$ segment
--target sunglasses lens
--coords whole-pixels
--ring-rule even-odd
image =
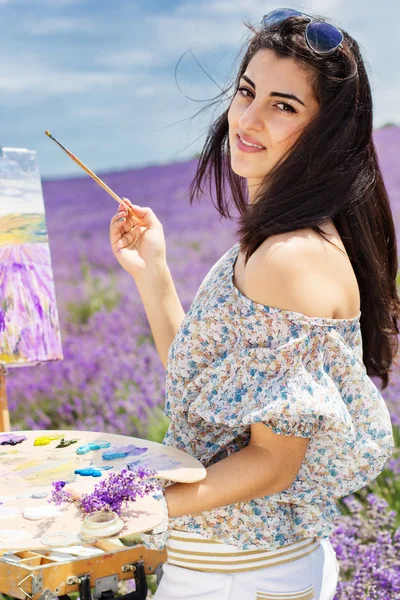
[[[291,9],[277,9],[270,12],[262,18],[261,24],[266,28],[281,22],[286,19],[295,16],[302,16],[301,12]]]
[[[306,38],[310,47],[317,52],[322,53],[329,52],[338,47],[343,40],[343,34],[336,27],[331,24],[323,22],[314,21],[309,23],[306,29]]]

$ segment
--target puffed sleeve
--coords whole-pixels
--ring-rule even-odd
[[[238,348],[215,361],[196,376],[189,386],[193,395],[188,412],[188,421],[194,423],[200,419],[215,424],[231,428],[249,425],[256,422],[262,422],[276,434],[297,436],[328,442],[339,459],[335,465],[348,471],[349,488],[358,489],[373,479],[383,468],[394,447],[393,432],[389,413],[383,398],[367,374],[360,354],[349,347],[338,331],[326,326],[309,330],[304,334],[289,339],[275,348],[260,347]]]

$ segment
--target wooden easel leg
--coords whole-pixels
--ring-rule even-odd
[[[6,391],[6,380],[5,375],[6,371],[2,365],[0,365],[0,431],[6,432],[10,431],[10,422]]]

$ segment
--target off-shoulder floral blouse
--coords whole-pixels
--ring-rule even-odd
[[[220,258],[205,277],[169,349],[166,376],[166,404],[164,412],[171,420],[162,444],[179,448],[196,457],[206,467],[245,447],[250,441],[250,424],[261,421],[276,434],[297,436],[310,438],[304,461],[296,478],[290,487],[279,493],[195,514],[171,518],[162,543],[153,535],[146,536],[145,547],[162,549],[171,528],[196,532],[207,538],[234,545],[243,550],[274,548],[314,536],[325,537],[333,533],[335,518],[341,514],[334,500],[356,491],[375,479],[383,469],[394,448],[393,432],[389,413],[382,395],[367,374],[362,358],[361,313],[353,319],[310,317],[299,313],[257,303],[242,294],[233,283],[233,269],[241,246],[238,242]]]

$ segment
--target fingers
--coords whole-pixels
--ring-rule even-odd
[[[132,204],[128,199],[124,198],[124,201],[126,201],[132,209],[136,217],[141,221],[143,226],[155,230],[163,230],[162,225],[152,209],[149,207],[143,207],[136,205]]]
[[[110,224],[110,240],[113,245],[120,239],[124,232],[123,224],[125,221],[120,219],[124,219],[124,213],[118,211],[112,218]]]
[[[139,221],[141,220],[137,213],[138,209],[140,208],[132,204],[132,202],[127,198],[123,197],[123,201],[120,205],[120,210],[124,210],[127,212],[127,216],[131,219],[132,226],[139,225]]]
[[[121,208],[120,204],[120,209],[112,218],[110,224],[110,231],[111,241],[115,242],[123,235],[131,230],[135,225],[132,220],[127,213],[126,208]]]
[[[120,239],[116,242],[115,247],[116,252],[121,252],[119,251],[126,249],[124,248],[135,246],[141,234],[140,228],[135,228],[137,229],[132,229],[120,237]]]
[[[129,210],[124,202],[119,204],[118,212],[117,212],[112,221],[115,219],[120,222],[124,224],[125,231],[130,231],[128,230],[138,224],[132,216]],[[132,208],[132,203],[126,199],[126,201]]]
[[[77,500],[81,497],[82,493],[81,491],[76,484],[68,484],[64,486],[63,490],[69,494],[73,499]]]
[[[141,207],[134,205],[128,198],[123,198],[123,202],[119,204],[118,212],[112,218],[110,224],[110,238],[112,246],[118,251],[128,246],[136,244],[140,236],[146,229],[151,228],[158,229],[163,227],[150,207]],[[137,223],[134,217],[130,215],[128,207],[131,207],[136,216],[144,225]]]
[[[116,224],[120,224],[119,225],[123,222],[123,218],[126,217],[126,212],[119,211],[112,217],[111,221],[110,226],[112,226]]]
[[[122,206],[124,206],[124,203],[128,204],[133,210],[134,206],[130,200],[128,198],[124,197],[123,196],[123,201]]]

